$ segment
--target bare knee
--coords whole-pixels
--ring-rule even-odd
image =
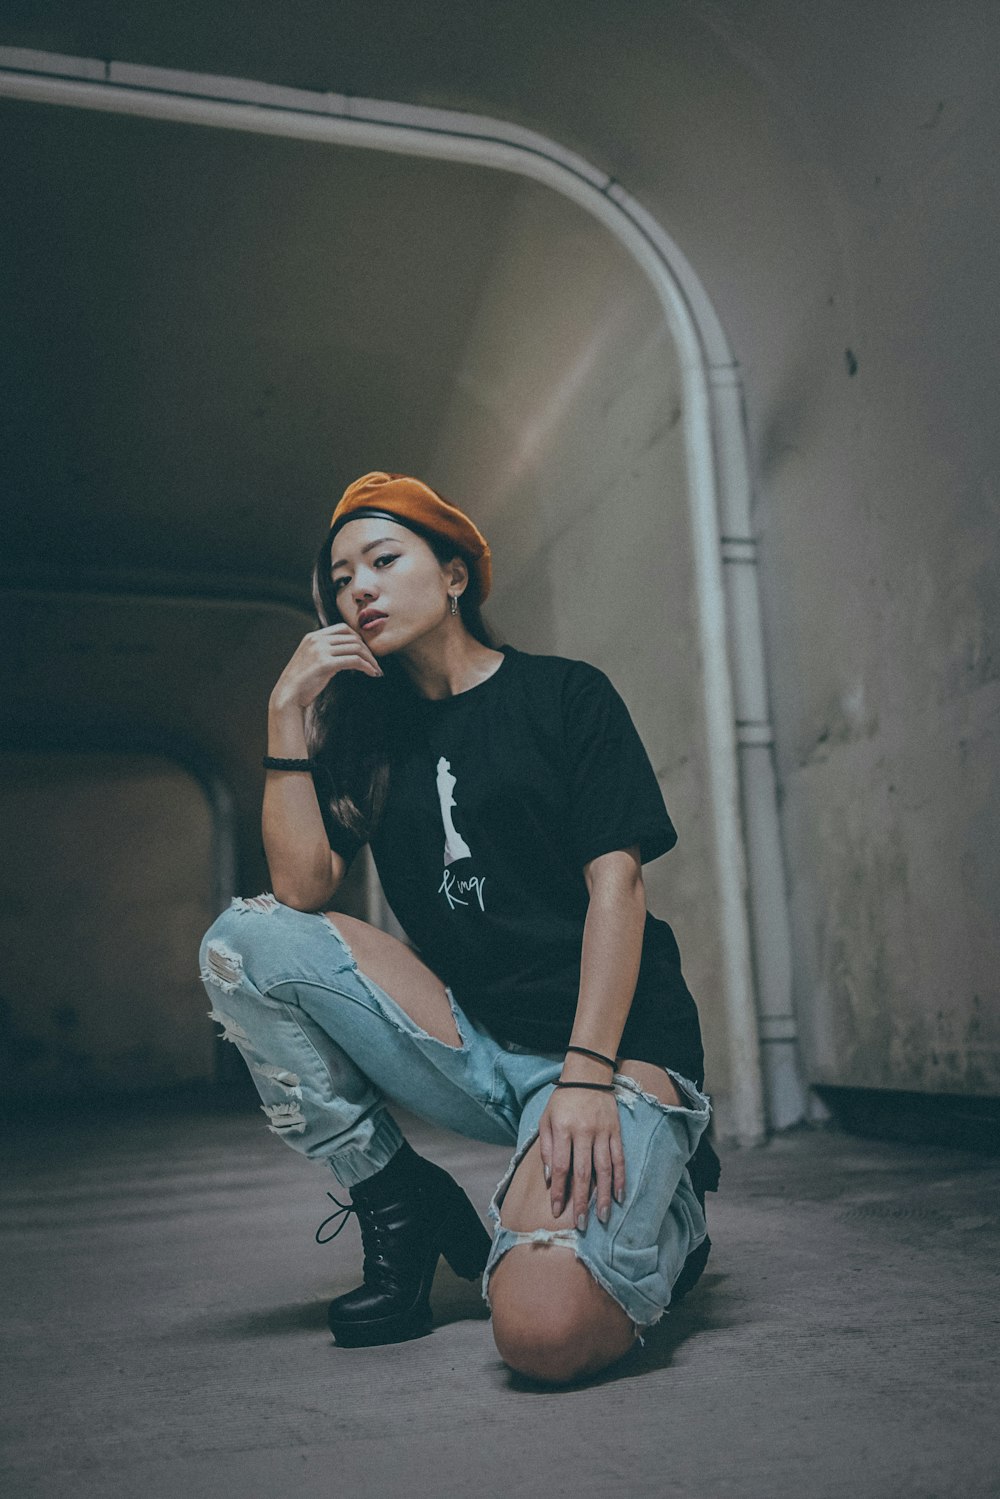
[[[494,1339],[501,1358],[513,1370],[534,1379],[557,1383],[570,1382],[588,1371],[588,1353],[575,1326],[553,1309],[552,1315],[539,1322],[517,1314],[512,1316],[494,1313],[493,1320]]]
[[[631,1332],[611,1340],[602,1339],[561,1309],[549,1308],[544,1318],[529,1317],[521,1313],[493,1315],[494,1340],[501,1358],[514,1371],[536,1380],[553,1383],[568,1383],[595,1373],[621,1358],[633,1344],[634,1336]]]
[[[495,1268],[490,1288],[493,1337],[502,1359],[513,1369],[532,1378],[563,1382],[574,1379],[586,1363],[580,1302],[562,1276],[574,1267],[558,1257],[567,1255],[565,1250],[539,1244],[513,1247]]]
[[[632,1324],[623,1311],[592,1279],[586,1268],[563,1248],[538,1244],[513,1246],[495,1268],[490,1289],[493,1335],[500,1356],[511,1369],[536,1380],[564,1384],[595,1373],[621,1357],[634,1343]]]

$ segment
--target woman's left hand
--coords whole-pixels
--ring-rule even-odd
[[[556,1088],[542,1114],[539,1127],[540,1149],[554,1217],[558,1217],[571,1197],[574,1222],[581,1231],[585,1230],[592,1180],[596,1176],[598,1217],[603,1223],[609,1219],[612,1193],[620,1204],[625,1194],[625,1167],[617,1100],[614,1094],[588,1089]]]

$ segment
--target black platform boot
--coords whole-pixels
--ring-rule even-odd
[[[694,1154],[688,1163],[688,1169],[695,1195],[704,1214],[706,1190],[717,1192],[721,1173],[721,1163],[709,1140],[703,1135]],[[679,1275],[672,1288],[670,1306],[675,1307],[697,1282],[704,1270],[712,1247],[710,1237],[706,1234],[705,1238],[687,1257]]]
[[[432,1323],[429,1295],[439,1256],[443,1255],[456,1274],[471,1281],[483,1273],[492,1241],[468,1197],[446,1171],[416,1154],[405,1141],[384,1169],[351,1188],[352,1204],[338,1203],[340,1222],[333,1234],[320,1238],[328,1218],[316,1233],[317,1242],[327,1242],[340,1231],[352,1211],[357,1213],[364,1251],[363,1285],[331,1301],[327,1320],[335,1341],[342,1346],[370,1346],[407,1340],[429,1333]]]

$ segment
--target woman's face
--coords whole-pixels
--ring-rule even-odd
[[[345,524],[337,533],[331,549],[331,578],[341,619],[358,633],[376,657],[397,651],[439,626],[449,618],[448,584],[452,581],[451,569],[442,566],[424,539],[401,524],[379,517],[363,517]]]

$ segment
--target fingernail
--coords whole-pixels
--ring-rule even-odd
[[[615,1196],[618,1203],[621,1204],[624,1200],[625,1193],[624,1188],[620,1187],[615,1191]]]
[[[577,1217],[576,1224],[577,1228],[581,1233],[585,1232],[587,1224],[586,1213],[582,1213]]]
[[[551,1180],[551,1169],[548,1164],[544,1164],[543,1168],[545,1183],[549,1184]]]
[[[561,1198],[557,1198],[553,1201],[552,1208],[552,1213],[554,1217],[558,1217],[561,1213],[563,1204]]]
[[[610,1216],[610,1207],[606,1207],[598,1210],[598,1215],[602,1224],[606,1224]]]

